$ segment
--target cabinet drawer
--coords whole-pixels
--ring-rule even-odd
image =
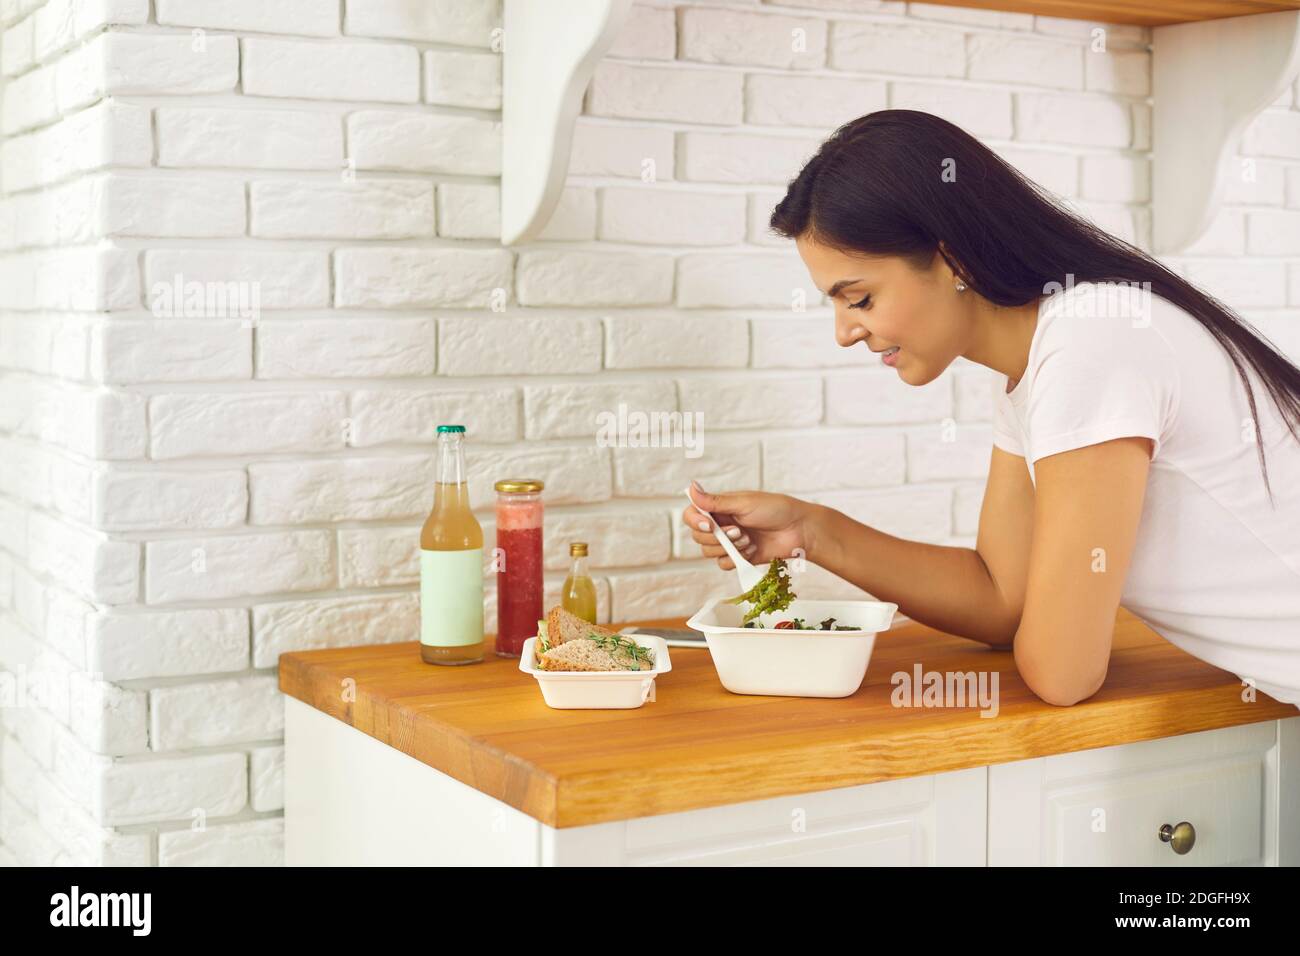
[[[1171,866],[1257,865],[1268,862],[1273,836],[1275,763],[1276,721],[1271,721],[1166,739],[1074,753],[990,767],[989,840],[991,865],[1138,866]],[[1194,846],[1181,856],[1158,836],[1162,824],[1174,826],[1186,820],[1195,830]]]

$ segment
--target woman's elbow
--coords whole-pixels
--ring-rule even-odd
[[[1101,688],[1105,678],[1105,667],[1099,675],[1081,681],[1078,674],[1065,673],[1061,667],[1034,661],[1021,651],[1022,645],[1018,642],[1015,647],[1015,658],[1018,671],[1028,687],[1042,700],[1055,706],[1068,707],[1090,698]]]

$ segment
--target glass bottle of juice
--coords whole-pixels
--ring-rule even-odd
[[[597,614],[596,591],[594,583],[587,573],[588,545],[584,542],[574,542],[570,544],[571,570],[564,582],[561,593],[561,604],[564,609],[591,623],[597,623]]]
[[[496,533],[499,567],[497,576],[498,624],[495,649],[498,656],[519,657],[525,640],[537,633],[537,622],[543,615],[543,504],[541,495],[544,485],[542,481],[533,479],[504,479],[497,482]]]
[[[483,608],[483,536],[481,527],[471,510],[463,451],[464,425],[438,425],[437,478],[433,508],[421,531],[420,577],[421,655],[424,662],[439,664],[466,664],[482,661],[484,645]]]

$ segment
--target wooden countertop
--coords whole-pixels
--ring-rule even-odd
[[[570,827],[955,770],[1294,716],[1298,708],[1259,694],[1254,704],[1241,701],[1239,678],[1187,655],[1121,608],[1106,683],[1094,697],[1071,707],[1053,707],[1034,696],[1017,674],[1012,655],[909,622],[878,636],[864,685],[848,699],[821,699],[739,696],[722,688],[707,649],[671,648],[673,670],[657,680],[656,700],[634,710],[550,710],[534,678],[518,670],[518,660],[491,656],[480,664],[449,668],[423,664],[415,642],[288,653],[280,658],[279,681],[282,691],[553,827]],[[1000,709],[995,717],[981,717],[978,708],[893,707],[891,675],[920,663],[924,671],[998,671]],[[677,619],[629,622],[621,626],[685,626]],[[355,680],[355,701],[343,700],[341,681]]]

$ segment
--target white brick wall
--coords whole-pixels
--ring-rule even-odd
[[[685,483],[797,492],[890,532],[928,541],[973,544],[990,441],[988,376],[965,361],[920,390],[834,344],[830,316],[791,248],[765,229],[781,188],[834,125],[881,107],[925,108],[961,123],[1038,181],[1125,239],[1149,241],[1150,60],[1146,30],[1108,26],[1106,54],[1090,51],[1093,24],[914,3],[814,0],[642,1],[585,93],[562,204],[540,239],[516,250],[499,247],[500,12],[498,0],[6,0],[0,11],[0,666],[11,676],[55,675],[66,696],[0,711],[0,862],[146,865],[282,862],[282,712],[274,668],[286,650],[408,639],[415,635],[418,525],[429,503],[435,424],[452,419],[468,424],[471,492],[491,541],[491,481],[522,472],[548,481],[547,601],[555,600],[571,538],[588,538],[604,618],[688,613],[726,581],[674,520]],[[1300,96],[1289,92],[1249,128],[1224,210],[1205,239],[1173,264],[1300,352]],[[622,403],[633,409],[705,413],[705,453],[595,446],[592,415]],[[809,588],[836,589],[828,574],[809,573]]]

